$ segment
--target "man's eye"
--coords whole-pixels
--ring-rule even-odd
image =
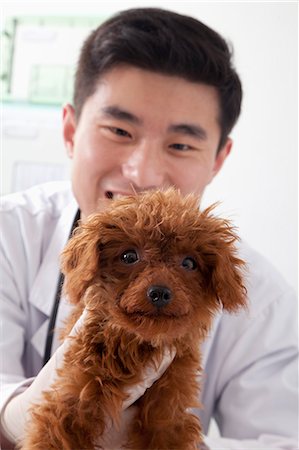
[[[183,151],[191,150],[192,148],[192,147],[186,144],[172,144],[171,147],[172,148],[176,150]]]
[[[127,131],[117,127],[109,127],[110,131],[115,134],[119,136],[130,137],[131,137],[130,133],[127,132]]]
[[[121,254],[120,259],[123,263],[129,265],[129,264],[133,264],[139,261],[139,257],[136,251],[132,249],[130,249],[125,251]]]

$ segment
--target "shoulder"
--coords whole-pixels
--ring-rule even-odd
[[[253,317],[263,313],[267,309],[274,306],[285,297],[291,298],[295,298],[295,292],[276,268],[270,261],[261,254],[252,248],[245,242],[241,241],[238,247],[239,255],[246,262],[245,281],[248,295],[248,299],[250,312],[250,316]]]
[[[70,229],[77,205],[73,197],[69,182],[54,182],[35,186],[27,190],[8,195],[1,198],[0,214],[1,226],[3,238],[1,241],[1,251],[6,257],[8,261],[14,261],[25,260],[30,257],[32,265],[34,257],[37,266],[44,255],[58,226],[64,230],[64,233],[68,233]],[[66,215],[69,216],[63,221],[60,219]]]
[[[279,334],[280,327],[288,328],[288,336],[293,339],[293,331],[297,314],[297,296],[295,290],[288,284],[284,278],[271,262],[261,254],[242,241],[238,247],[239,256],[246,262],[245,283],[247,294],[248,307],[234,314],[222,313],[219,328],[228,338],[231,343],[241,342],[241,336],[250,336],[249,343],[263,334],[269,334],[273,337],[275,333]]]
[[[24,191],[10,194],[2,197],[1,200],[0,210],[2,215],[12,215],[16,214],[20,215],[25,214],[23,215],[35,216],[41,213],[45,213],[52,217],[58,217],[65,206],[65,205],[69,203],[73,198],[69,182],[51,182],[32,187]]]
[[[73,196],[69,183],[61,182],[56,182],[36,186],[25,191],[12,194],[1,198],[0,218],[1,224],[0,255],[0,264],[7,295],[14,301],[18,301],[24,305],[27,304],[28,297],[35,282],[39,282],[41,275],[50,280],[52,275],[55,281],[59,264],[59,255],[69,235],[78,206]],[[45,296],[43,291],[38,297],[44,302]]]
[[[297,296],[293,288],[288,284],[280,273],[267,259],[244,242],[240,242],[238,249],[240,257],[245,261],[247,266],[245,278],[247,293],[248,307],[234,314],[230,314],[224,311],[219,315],[203,348],[204,352],[204,361],[208,366],[212,363],[214,368],[219,366],[224,383],[229,382],[234,373],[238,373],[258,360],[262,360],[266,356],[282,349],[292,355],[297,352]]]

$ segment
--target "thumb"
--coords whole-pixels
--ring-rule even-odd
[[[154,361],[146,366],[144,370],[141,382],[135,385],[129,387],[125,389],[125,393],[129,396],[123,403],[123,410],[127,408],[133,404],[136,400],[144,395],[145,391],[153,385],[165,372],[172,362],[175,356],[176,352],[174,348],[166,348],[164,351],[163,356],[161,361],[157,366],[157,362]]]
[[[124,450],[128,435],[127,433],[131,423],[136,415],[138,410],[137,406],[134,405],[122,411],[120,418],[120,422],[118,426],[114,425],[113,421],[108,421],[106,425],[106,429],[104,433],[96,442],[97,446],[106,450]]]
[[[73,337],[77,335],[80,329],[83,325],[83,324],[88,312],[85,308],[82,313],[74,325],[69,335],[69,336]]]

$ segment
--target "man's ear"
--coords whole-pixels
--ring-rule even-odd
[[[231,151],[233,143],[232,139],[231,138],[227,138],[226,142],[218,152],[215,159],[213,169],[213,178],[216,176],[221,169],[226,159],[229,155]]]
[[[75,111],[72,105],[68,104],[63,107],[63,136],[65,147],[66,148],[68,157],[72,159],[73,155],[74,143],[74,136],[76,129],[76,122]]]

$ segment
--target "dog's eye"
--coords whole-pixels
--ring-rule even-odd
[[[190,257],[185,257],[187,258],[184,258],[181,264],[182,267],[186,270],[187,270],[191,271],[196,269],[197,268],[197,264],[195,260],[194,259]]]
[[[121,254],[120,259],[124,264],[132,264],[136,263],[139,259],[138,255],[136,251],[129,249],[131,250],[127,250]]]

